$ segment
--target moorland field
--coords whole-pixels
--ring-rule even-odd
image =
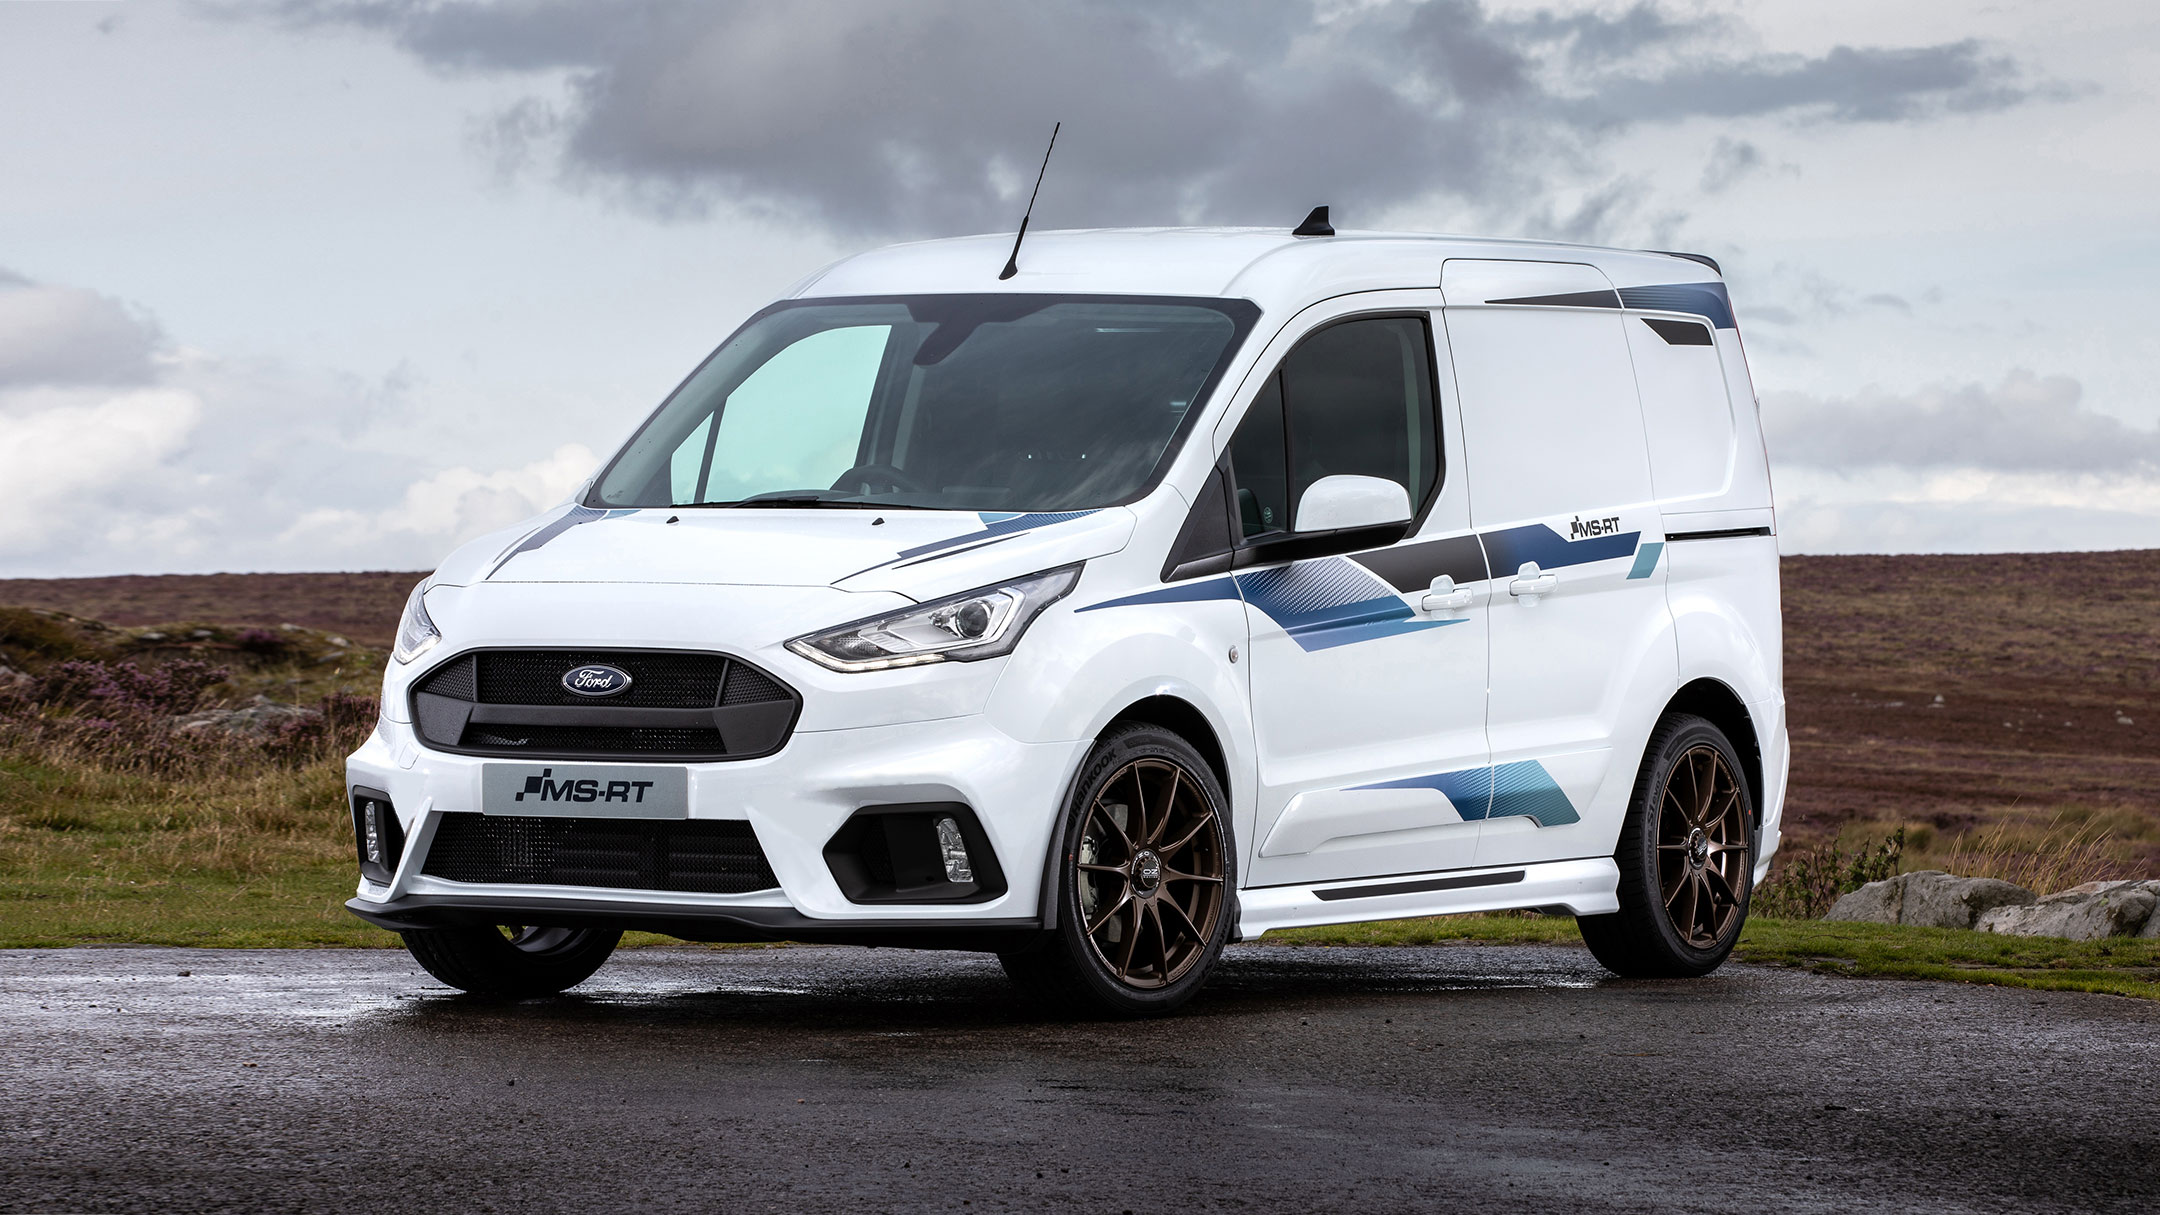
[[[338,758],[366,733],[381,664],[414,572],[0,579],[0,945],[110,939],[225,944],[388,943],[338,907],[351,884],[351,840],[342,818]],[[2093,878],[2160,875],[2160,552],[1792,557],[1783,562],[1787,699],[1794,751],[1783,857],[1757,911],[1810,917],[1861,874],[1852,861],[1901,833],[1892,866],[2009,877],[2044,893]],[[319,709],[236,736],[201,730],[165,743],[174,715],[265,703]],[[1549,936],[1573,925],[1464,924],[1456,935]]]

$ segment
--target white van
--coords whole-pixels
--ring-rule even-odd
[[[1311,236],[1261,229],[1034,233],[1005,279],[1007,236],[906,244],[838,262],[751,318],[678,388],[570,503],[458,550],[412,594],[384,685],[381,723],[347,768],[362,880],[351,910],[400,934],[423,965],[451,986],[497,994],[555,992],[588,978],[629,928],[703,941],[784,940],[992,950],[1023,986],[1122,1011],[1166,1010],[1204,983],[1224,944],[1276,928],[1515,908],[1576,915],[1597,958],[1624,975],[1701,975],[1726,958],[1776,844],[1788,764],[1773,504],[1754,393],[1719,268],[1705,257],[1508,241],[1328,232]]]

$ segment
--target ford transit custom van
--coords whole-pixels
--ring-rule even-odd
[[[988,950],[1023,987],[1071,1005],[1140,1013],[1174,1008],[1204,983],[1226,943],[1287,927],[1518,908],[1575,916],[1599,961],[1626,976],[1699,976],[1726,959],[1776,845],[1787,772],[1775,519],[1754,391],[1721,272],[1701,256],[1328,229],[1036,232],[1006,278],[1007,236],[905,244],[836,263],[753,316],[684,381],[570,502],[456,551],[409,597],[374,733],[347,765],[360,882],[350,910],[394,931],[441,981],[473,992],[540,995],[584,982],[632,928],[701,941],[787,940]]]

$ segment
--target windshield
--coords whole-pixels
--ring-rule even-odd
[[[1058,511],[1113,506],[1146,492],[1259,310],[1248,301],[1030,295],[944,295],[783,304],[754,317],[692,375],[616,456],[596,484],[592,505],[626,507],[760,505],[906,507],[979,511]]]

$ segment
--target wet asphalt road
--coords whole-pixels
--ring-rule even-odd
[[[1215,985],[1177,1018],[1140,1024],[1046,1020],[1011,999],[993,960],[903,951],[654,949],[621,954],[574,997],[497,1005],[449,994],[397,952],[104,949],[0,952],[0,1210],[988,1211],[1885,1210],[2151,1210],[2160,1186],[2160,1005],[2103,997],[1824,977],[1734,966],[1703,982],[1616,982],[1572,948],[1324,949],[1235,947]]]

